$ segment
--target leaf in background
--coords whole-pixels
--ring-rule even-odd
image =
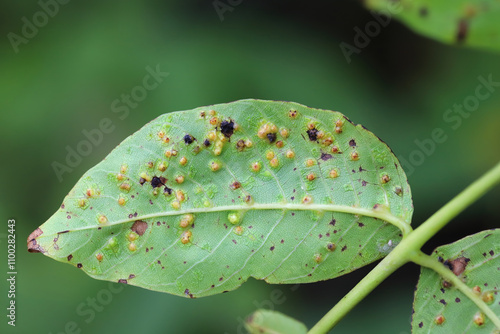
[[[494,325],[485,315],[481,313],[476,305],[461,292],[451,286],[445,281],[433,270],[422,267],[421,272],[414,299],[414,312],[412,322],[412,333],[493,333]],[[460,278],[488,304],[496,315],[500,315],[500,299],[497,292],[500,287],[500,228],[481,232],[464,238],[454,243],[438,247],[432,254],[437,258],[441,257],[454,273]]]
[[[288,316],[276,311],[260,309],[250,315],[246,320],[245,327],[249,332],[251,334],[307,334],[307,327],[302,323]]]
[[[352,123],[340,113],[309,108],[295,103],[252,100],[246,100],[162,115],[125,140],[100,163],[83,175],[55,214],[28,238],[28,248],[80,268],[94,278],[126,283],[154,290],[192,297],[206,296],[235,289],[251,276],[272,283],[302,283],[328,279],[347,273],[386,255],[402,236],[398,228],[384,221],[405,225],[411,220],[412,208],[410,190],[403,170],[387,145],[361,126]]]
[[[470,47],[483,48],[500,51],[500,2],[493,0],[444,0],[440,1],[422,0],[401,0],[396,2],[392,0],[366,0],[366,6],[374,11],[383,13],[387,16],[395,18],[401,21],[412,29],[421,34],[448,44],[462,45]]]

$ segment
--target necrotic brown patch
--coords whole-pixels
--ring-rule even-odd
[[[146,222],[138,220],[132,225],[131,230],[135,232],[140,236],[142,236],[145,232],[148,226],[148,225]]]
[[[37,243],[36,239],[44,232],[39,228],[38,228],[30,234],[27,240],[28,251],[31,252],[35,252],[33,253],[39,252],[43,253],[46,251]]]
[[[450,268],[456,276],[458,276],[464,272],[468,262],[470,261],[470,259],[463,257],[459,257],[459,258],[449,261],[449,266]]]

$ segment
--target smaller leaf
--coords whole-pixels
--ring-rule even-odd
[[[276,311],[267,310],[263,309],[259,309],[250,315],[247,319],[245,325],[250,334],[303,334],[307,333],[307,329],[304,324],[288,316]]]
[[[414,305],[414,311],[412,322],[412,333],[447,333],[493,333],[495,327],[492,321],[480,311],[476,304],[448,282],[443,280],[435,271],[422,267],[421,273],[415,294]],[[500,286],[500,229],[485,231],[469,236],[450,244],[439,247],[433,252],[432,256],[443,262],[446,266],[487,304],[496,315],[500,316],[500,298],[497,293]]]
[[[374,22],[379,23],[384,27],[391,22],[392,16],[399,20],[418,33],[445,43],[492,50],[500,51],[500,37],[498,33],[500,20],[500,2],[493,0],[443,0],[439,1],[419,0],[403,0],[399,1],[387,0],[366,0],[366,6],[373,11]],[[382,19],[381,14],[388,17]]]

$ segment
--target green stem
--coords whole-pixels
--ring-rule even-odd
[[[434,214],[416,229],[408,233],[389,255],[387,256],[345,296],[307,333],[312,334],[326,333],[331,329],[355,306],[387,277],[404,264],[415,259],[418,261],[421,253],[420,248],[453,218],[493,187],[500,182],[500,162],[497,165],[469,186]]]
[[[408,261],[409,256],[401,256],[402,251],[404,251],[404,240],[374,268],[320,320],[314,327],[309,330],[308,334],[321,334],[326,333],[331,329],[351,310],[383,281],[391,274]]]
[[[500,330],[500,320],[493,311],[490,307],[463,282],[451,271],[436,259],[432,257],[421,252],[418,252],[413,256],[411,260],[417,264],[431,269],[438,273],[442,277],[465,295],[475,303],[478,307],[494,324]]]

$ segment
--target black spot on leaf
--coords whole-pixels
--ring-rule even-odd
[[[164,184],[160,178],[156,176],[154,176],[151,181],[151,184],[153,188],[159,187],[160,185],[164,185]]]
[[[354,147],[356,146],[356,143],[354,139],[351,139],[349,142],[349,146]]]
[[[221,133],[226,137],[229,138],[233,135],[234,129],[234,122],[230,119],[229,121],[225,120],[220,124],[221,129]]]
[[[311,129],[307,130],[307,134],[309,138],[310,141],[317,141],[317,137],[318,131],[316,128]]]
[[[118,283],[128,284],[127,280],[125,279],[120,279],[119,278]]]
[[[188,145],[194,142],[195,138],[189,134],[186,134],[183,139],[185,143],[186,144]]]
[[[268,133],[266,136],[270,143],[272,143],[276,141],[276,133]]]

